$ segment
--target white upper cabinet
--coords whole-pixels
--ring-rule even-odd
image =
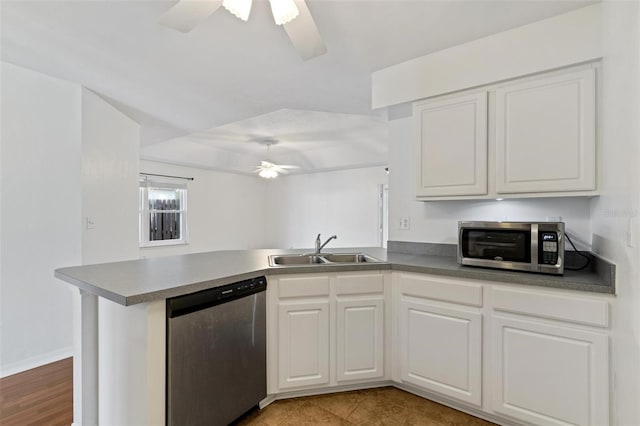
[[[594,190],[596,186],[595,103],[595,69],[585,70],[536,79],[530,81],[506,85],[496,88],[496,193],[512,193],[574,191]]]
[[[488,86],[469,92],[414,103],[416,197],[421,200],[472,199],[510,197],[597,196],[596,119],[596,76],[597,64],[590,64],[505,83]]]
[[[416,126],[416,167],[417,195],[422,196],[472,195],[487,194],[487,96],[486,92],[450,98],[446,100],[422,102],[414,105],[414,114]]]

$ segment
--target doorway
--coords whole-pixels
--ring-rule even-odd
[[[388,184],[380,184],[379,187],[379,243],[380,247],[387,248],[388,232]]]

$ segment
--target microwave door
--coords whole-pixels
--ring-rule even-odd
[[[530,263],[530,243],[528,233],[519,231],[498,231],[476,230],[468,230],[466,235],[463,236],[464,244],[463,253],[464,257],[483,259]]]
[[[480,258],[486,259],[507,260],[518,256],[518,247],[515,243],[476,242],[476,250]]]

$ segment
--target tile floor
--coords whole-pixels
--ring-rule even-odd
[[[238,423],[242,425],[269,426],[276,425],[395,425],[465,425],[477,426],[494,424],[392,387],[380,388],[289,399],[276,401],[263,409],[250,415]]]

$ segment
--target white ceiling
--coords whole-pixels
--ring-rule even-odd
[[[265,147],[248,141],[270,137],[282,142],[271,149],[272,161],[300,165],[302,172],[363,166],[386,163],[387,139],[384,111],[370,111],[370,76],[373,71],[425,54],[581,7],[591,2],[557,1],[502,1],[306,0],[327,46],[328,54],[303,63],[281,27],[274,26],[267,1],[255,0],[249,22],[242,22],[221,8],[189,34],[183,34],[157,24],[158,18],[176,1],[1,1],[1,59],[83,85],[99,93],[142,124],[142,157],[223,170],[249,173],[266,152]]]
[[[272,160],[280,164],[290,164],[298,166],[303,171],[342,169],[354,167],[354,161],[360,167],[386,164],[388,141],[386,120],[375,116],[282,109],[277,111],[221,126],[207,131],[195,133],[144,147],[144,158],[163,161],[168,158],[179,164],[196,165],[204,164],[214,168],[242,173],[252,171],[261,160]],[[270,141],[269,155],[263,141]]]

